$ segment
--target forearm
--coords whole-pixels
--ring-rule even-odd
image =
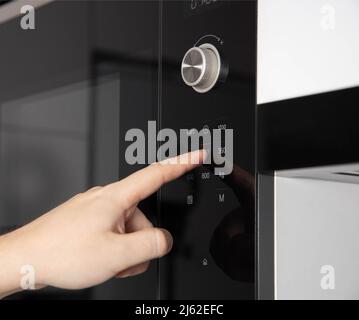
[[[6,235],[0,236],[0,299],[6,296],[21,290],[21,276],[22,278],[21,270],[22,264],[20,254],[16,249],[16,244],[12,233]]]

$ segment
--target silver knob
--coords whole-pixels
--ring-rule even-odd
[[[221,66],[221,59],[218,51],[215,46],[206,43],[201,45],[198,47],[194,47],[188,50],[185,55],[182,61],[181,71],[183,80],[187,85],[193,87],[193,89],[200,93],[205,93],[212,89],[218,80],[220,74]]]

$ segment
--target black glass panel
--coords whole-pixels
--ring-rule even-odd
[[[149,120],[155,119],[157,109],[158,65],[158,43],[159,1],[56,1],[35,9],[36,24],[35,30],[23,30],[20,26],[20,15],[0,25],[0,38],[2,45],[0,52],[0,84],[2,89],[0,93],[0,189],[0,231],[5,232],[29,222],[77,193],[96,185],[103,185],[128,175],[140,167],[127,165],[124,156],[124,135],[129,128],[144,128]],[[157,286],[157,266],[154,262],[149,271],[141,276],[124,280],[115,279],[90,290],[78,291],[68,291],[51,288],[30,293],[21,293],[10,298],[46,298],[53,299],[64,298],[155,299]],[[156,205],[154,197],[141,204],[143,210],[155,221]]]
[[[0,228],[3,232],[25,224],[73,195],[95,185],[102,185],[124,177],[142,166],[127,165],[124,155],[127,145],[124,138],[128,129],[139,128],[146,132],[148,120],[156,120],[160,128],[230,128],[234,130],[234,169],[232,174],[222,179],[214,175],[212,166],[202,167],[164,188],[160,193],[158,203],[155,195],[142,203],[141,208],[155,224],[159,223],[172,231],[175,241],[173,253],[161,261],[159,271],[155,262],[145,275],[124,280],[112,280],[93,289],[76,292],[50,288],[34,293],[16,295],[12,298],[94,298],[101,299],[208,298],[254,298],[254,253],[255,53],[256,1],[114,1],[55,1],[36,9],[36,30],[21,30],[19,16],[0,25],[0,39],[4,48],[0,51],[0,176]],[[180,69],[183,56],[195,44],[210,43],[217,48],[224,62],[223,83],[207,93],[199,94],[182,82]]]
[[[164,188],[161,193],[161,223],[173,233],[175,241],[173,252],[160,262],[160,295],[164,298],[179,298],[183,299],[200,298],[220,298],[237,299],[254,297],[254,201],[255,141],[255,45],[256,2],[250,1],[165,1],[163,5],[163,74],[161,116],[161,127],[178,130],[182,128],[229,128],[234,130],[234,169],[231,175],[221,178],[214,175],[211,167],[203,167]],[[189,48],[208,42],[216,47],[228,69],[228,74],[224,83],[206,93],[198,93],[183,82],[181,76],[181,60]]]

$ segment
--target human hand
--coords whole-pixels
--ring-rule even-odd
[[[122,180],[103,187],[95,187],[74,197],[30,223],[15,231],[0,237],[0,296],[20,290],[21,266],[28,265],[32,266],[35,273],[35,280],[37,288],[49,285],[66,289],[78,289],[87,288],[101,283],[115,276],[124,277],[135,275],[144,272],[148,267],[150,260],[164,256],[172,249],[172,238],[169,232],[163,229],[154,228],[151,223],[137,207],[138,203],[155,192],[163,185],[177,178],[202,163],[205,157],[205,151],[197,151],[162,162],[156,163],[136,172]]]

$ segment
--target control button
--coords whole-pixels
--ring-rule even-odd
[[[193,89],[200,93],[205,93],[212,89],[217,82],[220,74],[221,68],[221,59],[218,51],[215,46],[205,43],[198,47],[194,47],[188,50],[183,58],[181,70],[183,81],[189,86],[193,87]]]
[[[207,134],[211,133],[210,132],[210,128],[208,124],[204,124],[202,128],[203,132]]]
[[[208,260],[205,258],[203,258],[202,263],[203,266],[208,266]]]
[[[223,204],[223,203],[227,202],[225,197],[227,192],[227,189],[225,188],[216,188],[217,194],[217,201],[219,204]]]
[[[219,203],[223,203],[225,200],[225,193],[224,192],[220,192],[219,194],[218,192],[218,201]]]
[[[191,206],[192,204],[193,206],[194,198],[192,194],[189,195],[187,195],[187,197],[186,201],[187,205]]]
[[[217,129],[222,130],[226,130],[227,128],[227,124],[225,123],[221,123],[217,124]]]
[[[203,172],[201,174],[201,180],[203,181],[210,180],[211,178],[211,172],[207,171]]]

